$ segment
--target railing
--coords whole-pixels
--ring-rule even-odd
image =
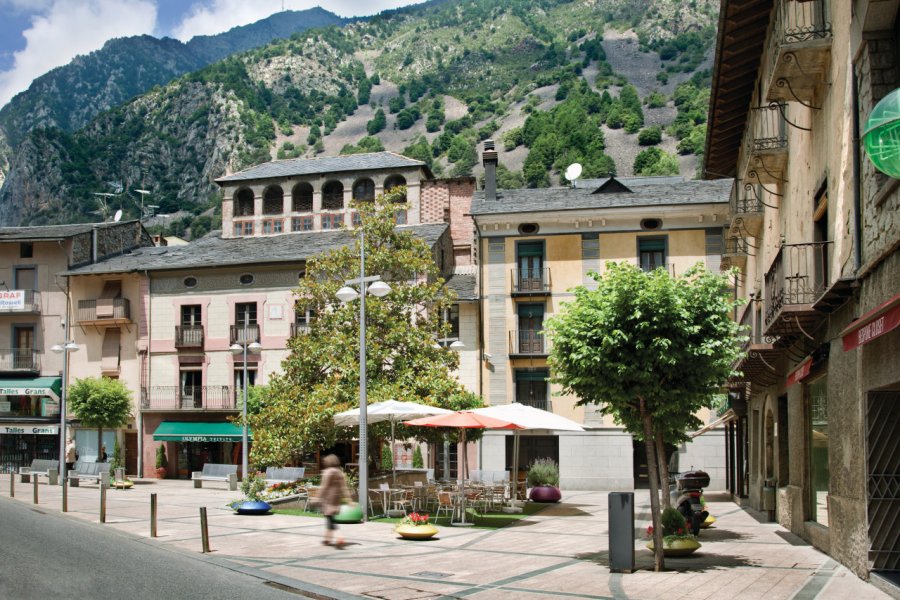
[[[229,386],[153,386],[142,388],[141,393],[141,402],[143,410],[192,410],[196,409],[229,410],[235,410],[235,402]]]
[[[175,344],[176,348],[202,348],[204,344],[204,327],[201,325],[184,325],[175,327],[176,331]]]
[[[517,403],[547,411],[552,412],[551,404],[550,400],[546,398],[517,399],[517,397],[516,402]]]
[[[13,296],[24,295],[24,300],[21,305],[10,298],[0,302],[0,314],[5,313],[39,313],[41,309],[41,292],[33,290],[8,290]]]
[[[726,238],[724,242],[724,247],[723,256],[748,256],[748,244],[744,238],[736,237],[732,237],[730,238]]]
[[[31,372],[40,371],[41,367],[40,354],[36,349],[25,349],[15,348],[13,349],[0,349],[0,371],[24,371]]]
[[[110,320],[131,320],[130,313],[130,301],[125,298],[115,298],[113,299],[89,300],[78,300],[77,317],[78,322]],[[98,302],[100,306],[98,311]]]
[[[828,286],[828,257],[831,241],[798,244],[783,244],[765,278],[766,310],[765,322],[767,327],[786,305],[811,305]]]
[[[770,60],[770,72],[772,72],[779,56],[779,47],[831,37],[831,24],[828,19],[827,10],[827,3],[823,0],[781,0],[773,11],[774,17],[772,32],[769,41],[768,55]]]
[[[309,333],[311,325],[308,323],[292,323],[290,329],[290,334],[292,338],[298,335],[304,335]]]
[[[787,127],[786,116],[787,104],[774,102],[766,106],[751,107],[751,116],[749,121],[750,129],[750,135],[748,141],[748,154],[750,155],[762,152],[783,149],[787,149]]]
[[[510,331],[509,341],[510,355],[526,355],[539,356],[549,354],[549,340],[543,335],[543,331],[526,329],[527,330],[514,330]]]
[[[232,344],[236,343],[240,344],[256,342],[260,341],[259,326],[255,324],[250,325],[232,325],[230,328],[230,339]]]
[[[745,187],[752,184],[745,184],[743,180],[736,179],[734,183],[732,194],[730,200],[730,214],[733,215],[761,213],[764,211],[763,204],[759,198],[760,189],[755,193]]]
[[[524,269],[516,268],[512,269],[511,274],[511,285],[512,293],[524,294],[545,293],[549,293],[551,284],[549,267],[542,267],[540,268],[528,268]]]

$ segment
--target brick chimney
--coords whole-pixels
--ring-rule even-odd
[[[485,181],[484,186],[485,200],[492,201],[497,199],[497,183],[496,172],[498,161],[498,155],[495,146],[494,140],[488,139],[484,141],[483,163],[485,174]]]

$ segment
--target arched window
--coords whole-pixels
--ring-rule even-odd
[[[391,175],[385,180],[384,187],[385,193],[389,192],[394,188],[400,186],[406,186],[406,182],[405,178],[399,175]],[[406,195],[404,192],[402,199],[398,199],[397,202],[406,202]]]
[[[283,213],[283,200],[284,194],[282,188],[277,185],[273,185],[266,188],[263,195],[263,214],[270,215]]]
[[[322,189],[322,208],[325,210],[340,210],[344,208],[343,191],[343,185],[341,182],[332,180],[325,183]]]
[[[254,216],[254,192],[248,188],[242,188],[235,193],[234,200],[234,217]]]
[[[368,178],[363,178],[356,181],[353,185],[353,199],[357,201],[373,201],[375,197],[375,186],[374,181]]]
[[[309,183],[301,182],[294,186],[292,193],[292,208],[293,212],[309,212],[313,210],[313,188]]]

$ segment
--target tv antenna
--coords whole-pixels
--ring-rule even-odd
[[[573,189],[575,186],[575,180],[581,175],[583,168],[581,164],[576,162],[568,166],[564,174],[565,179],[571,182]]]
[[[96,214],[102,216],[104,223],[109,218],[109,198],[116,196],[118,194],[106,192],[95,192],[91,194],[98,196],[97,201],[100,209],[96,211],[92,211],[92,214]]]
[[[141,189],[134,189],[133,191],[139,193],[141,200],[141,206],[140,204],[141,211],[140,216],[141,214],[141,219],[146,218],[145,210],[144,205],[145,195],[151,194],[151,190]],[[154,208],[158,208],[158,206],[153,206]]]

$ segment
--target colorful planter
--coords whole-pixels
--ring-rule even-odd
[[[261,501],[243,501],[235,506],[235,510],[238,514],[247,515],[261,515],[268,514],[272,508],[268,503]]]
[[[334,517],[335,522],[342,524],[349,524],[360,523],[363,517],[361,509],[358,504],[343,504],[339,511]]]
[[[691,554],[702,546],[696,539],[686,538],[679,538],[664,543],[663,552],[664,556],[676,557],[681,556],[686,556]],[[646,544],[646,547],[652,551],[654,547],[652,540]]]
[[[393,530],[404,539],[417,540],[425,540],[430,539],[438,533],[438,529],[433,525],[430,524],[422,525],[399,524]]]
[[[537,486],[532,488],[529,496],[531,501],[543,503],[555,503],[561,501],[561,493],[558,487],[551,486]]]

